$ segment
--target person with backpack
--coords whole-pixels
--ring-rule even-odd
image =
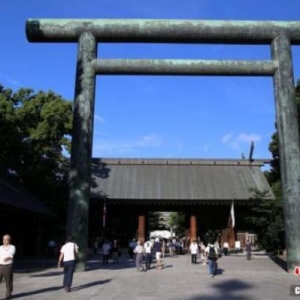
[[[213,278],[217,273],[217,267],[218,253],[218,249],[214,244],[214,242],[211,242],[207,244],[206,251],[205,251],[207,255],[208,268],[210,277]]]

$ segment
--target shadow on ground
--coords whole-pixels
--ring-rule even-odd
[[[272,255],[269,255],[269,258],[275,263],[279,266],[285,271],[287,272],[287,262],[280,258],[280,257]]]
[[[29,277],[48,277],[61,275],[63,274],[63,270],[59,271],[53,271],[37,274],[32,275]]]
[[[186,300],[198,300],[202,299],[209,300],[250,300],[254,298],[248,293],[247,292],[251,289],[255,289],[255,286],[241,280],[227,280],[220,283],[218,283],[212,284],[212,288],[214,289],[214,294],[216,295],[204,295],[202,294],[198,296],[187,297]],[[247,293],[244,296],[243,293]]]
[[[23,298],[39,294],[43,294],[53,292],[60,290],[64,290],[63,289],[62,285],[58,286],[55,286],[41,289],[33,291],[16,294],[14,294],[13,298]],[[76,291],[88,288],[93,286],[105,284],[110,282],[112,280],[110,279],[105,279],[107,280],[102,280],[91,282],[72,288],[72,291]]]
[[[93,286],[105,284],[111,282],[112,279],[107,279],[105,280],[101,280],[89,283],[74,287],[73,289],[72,287],[72,291],[76,291],[88,288]]]
[[[113,263],[110,261],[106,264],[102,265],[102,260],[98,259],[95,259],[88,261],[87,268],[86,272],[87,271],[91,271],[103,269],[116,270],[126,269],[131,268],[133,269],[137,267],[136,266],[135,260],[131,259],[127,260],[128,259],[122,260],[118,263]],[[162,267],[163,269],[167,268],[171,268],[174,266],[171,264],[163,264]],[[155,260],[153,260],[151,264],[151,269],[155,268]],[[144,266],[145,268],[145,263]]]

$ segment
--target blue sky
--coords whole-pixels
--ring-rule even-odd
[[[93,156],[100,157],[222,158],[240,158],[242,153],[248,156],[251,140],[255,141],[254,157],[259,158],[270,158],[268,147],[275,122],[272,78],[210,77],[192,77],[98,76],[97,82]],[[30,0],[11,0],[1,2],[0,30],[1,34],[0,81],[4,86],[16,89],[20,87],[30,87],[36,90],[53,90],[69,100],[73,101],[77,44],[32,44],[27,42],[25,35],[25,19],[30,18],[120,18],[177,19],[262,20],[299,20],[300,0],[255,0],[251,1],[233,0],[147,0],[50,0],[46,1]],[[170,58],[193,59],[270,59],[269,46],[185,45],[127,44],[98,44],[98,58]],[[293,47],[295,79],[300,78],[300,47]]]

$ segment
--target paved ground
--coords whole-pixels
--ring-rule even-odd
[[[250,261],[240,256],[222,257],[219,261],[220,274],[214,278],[209,278],[206,267],[200,264],[191,266],[188,255],[171,258],[164,258],[165,268],[160,271],[153,269],[146,272],[137,273],[133,263],[124,259],[122,263],[115,265],[110,264],[106,269],[97,261],[89,261],[90,270],[82,273],[75,273],[73,287],[71,293],[65,293],[62,287],[62,269],[50,268],[43,271],[27,273],[16,273],[14,299],[62,300],[66,299],[91,300],[97,299],[110,300],[153,300],[157,299],[164,300],[175,300],[179,299],[190,300],[204,299],[209,300],[268,300],[283,300],[296,297],[290,297],[290,286],[294,284],[300,284],[300,278],[286,272],[266,256],[259,256]],[[0,284],[0,299],[4,292],[4,284]]]

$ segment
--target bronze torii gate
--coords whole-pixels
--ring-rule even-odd
[[[300,265],[300,153],[296,106],[294,102],[294,84],[291,49],[291,45],[300,45],[300,22],[246,21],[209,21],[187,20],[146,20],[88,19],[28,19],[26,25],[26,32],[29,42],[57,42],[66,43],[71,42],[78,43],[78,52],[75,95],[73,131],[71,158],[70,183],[70,196],[68,209],[67,232],[75,237],[79,244],[81,262],[78,266],[77,270],[85,270],[87,254],[88,223],[90,192],[90,173],[94,111],[95,79],[96,75],[180,75],[273,76],[276,112],[276,119],[279,133],[281,177],[283,186],[283,199],[288,270],[292,271],[296,265]],[[272,59],[255,61],[201,60],[161,60],[97,59],[97,42],[126,43],[136,42],[151,43],[187,43],[210,44],[262,44],[271,46]]]

